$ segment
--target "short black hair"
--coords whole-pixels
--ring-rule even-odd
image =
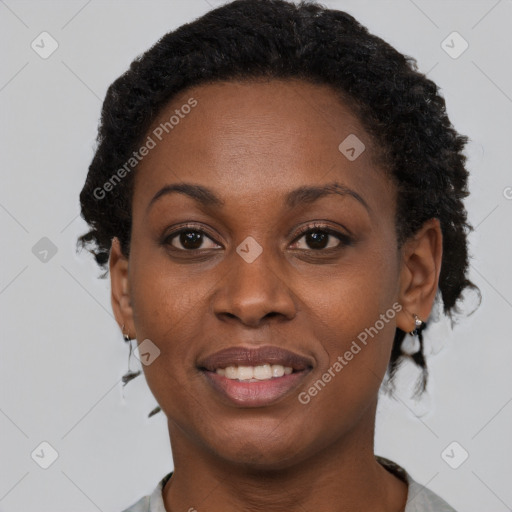
[[[467,234],[473,229],[468,223],[463,199],[468,195],[466,161],[463,150],[469,139],[455,131],[446,113],[445,102],[436,84],[417,70],[416,60],[400,53],[345,12],[325,8],[315,2],[294,3],[283,0],[236,0],[208,12],[198,19],[166,34],[152,47],[133,61],[128,70],[110,85],[103,104],[96,149],[80,198],[82,216],[91,229],[77,240],[81,248],[90,248],[106,277],[111,239],[118,236],[124,256],[129,256],[131,229],[131,205],[134,171],[113,187],[106,199],[95,194],[128,160],[144,139],[150,126],[166,104],[179,92],[196,85],[221,81],[272,79],[297,79],[330,86],[356,115],[378,148],[378,163],[395,183],[398,191],[396,222],[398,248],[430,218],[439,218],[443,237],[443,253],[439,284],[444,313],[453,320],[452,312],[460,313],[457,304],[466,288],[479,289],[467,278],[468,262]],[[391,379],[405,355],[401,349],[406,333],[397,328],[389,366]],[[421,391],[425,390],[427,371],[421,336],[420,351],[411,357],[422,369]]]

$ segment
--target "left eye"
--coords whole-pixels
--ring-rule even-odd
[[[350,243],[350,239],[345,235],[336,232],[326,228],[314,228],[303,233],[294,244],[298,249],[315,250],[329,249],[351,244]],[[298,243],[303,239],[305,246]]]

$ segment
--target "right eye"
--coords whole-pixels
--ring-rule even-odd
[[[191,251],[205,249],[215,249],[220,247],[217,243],[212,240],[205,232],[199,229],[195,228],[194,229],[185,227],[178,230],[168,235],[164,240],[164,244],[168,245],[177,250],[190,252]]]

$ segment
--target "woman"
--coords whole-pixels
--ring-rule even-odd
[[[370,510],[374,512],[454,511],[446,502],[414,481],[403,468],[374,454],[373,441],[378,391],[385,376],[391,377],[406,354],[402,345],[409,332],[419,346],[411,357],[423,371],[418,391],[425,389],[426,371],[422,336],[436,297],[450,316],[464,289],[469,287],[466,214],[462,200],[468,195],[463,147],[468,140],[452,128],[436,85],[416,70],[415,63],[366,30],[350,15],[307,2],[299,5],[280,0],[237,0],[171,32],[132,64],[129,70],[111,85],[104,103],[96,153],[80,197],[83,216],[92,229],[79,239],[83,246],[91,246],[99,264],[110,272],[113,310],[126,341],[136,338],[147,382],[167,419],[175,469],[148,495],[125,511],[343,511]]]

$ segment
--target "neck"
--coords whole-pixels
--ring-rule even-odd
[[[371,510],[375,512],[403,512],[407,495],[407,485],[385,469],[376,461],[373,450],[375,405],[350,432],[335,440],[321,451],[292,462],[286,467],[275,470],[227,461],[194,442],[169,420],[169,428],[175,469],[163,492],[164,502],[168,512],[195,509],[199,512],[232,512],[241,510],[251,511],[281,512],[285,510],[321,510],[327,512],[351,512]]]

